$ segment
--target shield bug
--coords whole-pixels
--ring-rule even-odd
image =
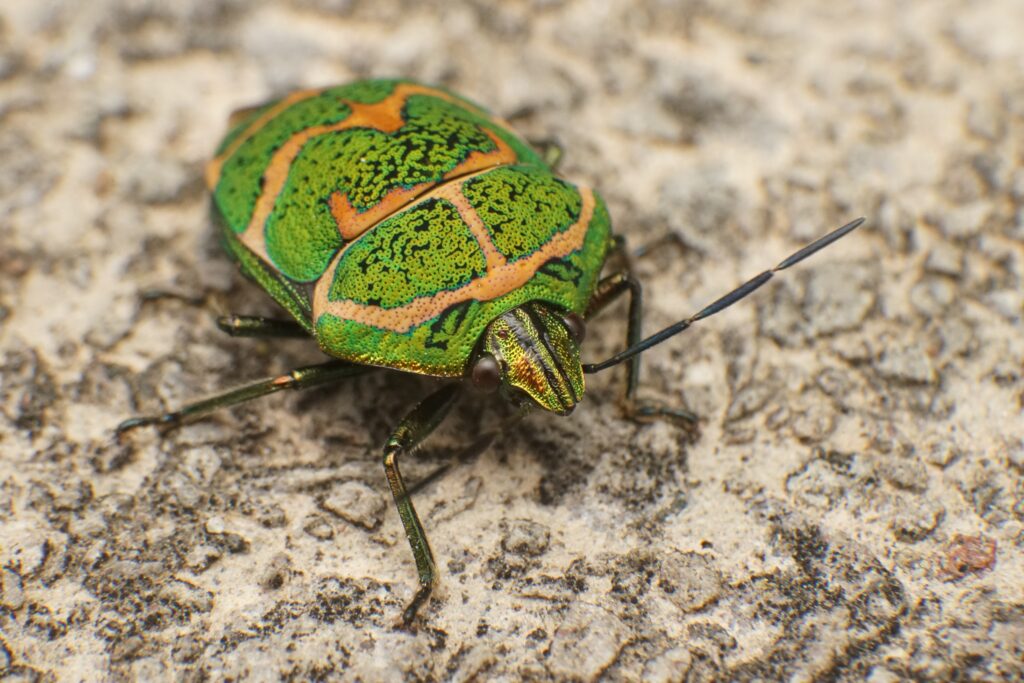
[[[143,425],[169,426],[276,391],[330,384],[380,367],[450,380],[412,409],[396,427],[383,452],[383,467],[417,565],[419,588],[403,614],[407,625],[429,596],[437,574],[431,550],[399,468],[400,458],[424,440],[445,417],[467,384],[483,392],[497,392],[524,411],[531,406],[568,416],[584,395],[584,376],[626,362],[625,407],[630,415],[687,417],[687,413],[637,405],[634,398],[641,353],[749,295],[772,277],[856,229],[864,219],[856,220],[822,237],[684,320],[643,339],[641,328],[641,286],[625,266],[602,277],[602,268],[624,244],[613,235],[606,206],[596,191],[561,180],[544,157],[484,109],[448,91],[407,81],[375,80],[296,93],[237,113],[205,174],[224,245],[239,267],[291,316],[285,320],[230,315],[217,321],[224,332],[241,337],[312,337],[331,360],[238,388],[164,414],[130,418],[117,427],[118,434]],[[580,362],[586,321],[626,292],[630,298],[625,350],[595,365]]]

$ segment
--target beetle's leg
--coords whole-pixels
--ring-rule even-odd
[[[237,404],[286,389],[302,389],[336,382],[343,379],[366,373],[374,368],[367,366],[353,364],[338,360],[334,360],[325,363],[296,369],[286,374],[251,383],[187,405],[177,410],[157,415],[132,417],[122,422],[115,428],[115,435],[119,436],[125,432],[145,425],[157,425],[163,427],[175,427],[186,421],[200,417],[219,409]]]
[[[142,304],[153,302],[164,299],[171,299],[181,301],[192,306],[203,306],[206,302],[206,296],[199,296],[189,295],[185,293],[168,289],[158,289],[154,288],[145,290],[139,293],[139,298]]]
[[[626,349],[642,340],[642,285],[627,269],[612,274],[600,280],[590,301],[586,313],[587,319],[604,309],[624,293],[628,292],[630,296],[628,315]],[[624,407],[629,416],[641,421],[647,421],[662,418],[678,423],[685,428],[692,430],[698,422],[697,416],[686,410],[637,401],[635,394],[639,376],[641,355],[637,354],[626,362],[626,383],[623,398]]]
[[[604,309],[626,292],[630,294],[627,329],[627,348],[642,339],[642,285],[627,271],[623,270],[612,274],[600,280],[590,301],[584,318],[589,319]],[[627,403],[632,402],[638,380],[640,356],[636,356],[626,364],[626,386],[624,396]]]
[[[293,319],[278,319],[256,316],[232,315],[217,317],[216,324],[223,332],[235,337],[294,338],[307,338],[312,335],[298,322]],[[207,302],[206,298],[189,296],[185,294],[168,290],[154,289],[144,291],[139,295],[143,304],[164,299],[176,299],[193,306],[205,306]]]
[[[219,329],[231,336],[236,337],[291,338],[309,338],[310,334],[303,326],[294,320],[286,319],[276,319],[254,316],[227,315],[219,317],[216,322]]]
[[[415,595],[403,613],[403,625],[407,627],[415,617],[417,611],[429,597],[436,575],[435,562],[425,533],[411,500],[398,466],[398,457],[411,451],[435,429],[449,412],[459,394],[460,384],[451,384],[430,395],[413,409],[396,428],[385,446],[383,462],[389,485],[415,559],[420,585]]]
[[[543,138],[539,139],[530,139],[529,143],[540,155],[543,161],[553,170],[557,170],[559,163],[564,155],[564,151],[561,145],[553,138]]]
[[[615,301],[625,292],[630,292],[630,300],[627,329],[627,348],[642,338],[642,284],[631,275],[632,264],[624,236],[613,235],[608,258],[618,258],[621,263],[620,270],[599,280],[584,316],[588,320],[602,311]],[[633,404],[635,392],[638,381],[640,364],[638,356],[629,362],[626,368],[626,382],[623,399],[629,413],[633,413],[629,407]]]
[[[259,104],[240,108],[233,110],[229,116],[228,121],[228,127],[233,128],[259,110],[271,105],[273,101],[266,101]]]
[[[443,477],[457,465],[464,464],[479,456],[500,436],[523,420],[532,409],[531,405],[525,403],[518,407],[514,414],[504,420],[494,429],[478,437],[465,447],[460,450],[457,455],[411,486],[409,493],[415,494],[427,486]]]

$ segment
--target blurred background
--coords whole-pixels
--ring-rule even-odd
[[[0,675],[26,680],[535,679],[561,680],[1008,679],[1024,677],[1024,283],[1024,3],[999,1],[516,0],[482,1],[0,0]],[[417,495],[443,580],[415,635],[394,628],[416,581],[400,523],[393,512],[377,454],[390,429],[431,382],[391,374],[242,407],[165,436],[142,434],[116,445],[110,431],[122,419],[320,359],[310,344],[224,339],[211,321],[221,312],[276,314],[272,304],[238,276],[212,237],[202,171],[232,111],[305,87],[399,75],[446,86],[486,106],[531,140],[555,139],[564,150],[561,173],[604,193],[617,231],[639,250],[649,332],[684,317],[818,235],[863,214],[866,226],[728,312],[645,355],[642,396],[693,409],[703,420],[698,438],[668,424],[637,425],[620,415],[618,372],[593,376],[585,404],[569,419],[537,415],[476,457],[464,459]],[[408,468],[410,479],[425,478],[495,422],[500,409],[467,405]],[[625,309],[614,308],[589,328],[586,356],[599,359],[622,344]]]

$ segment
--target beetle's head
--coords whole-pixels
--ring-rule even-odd
[[[568,415],[583,396],[584,381],[580,358],[580,346],[585,329],[582,319],[574,314],[561,312],[542,302],[530,302],[509,311],[492,321],[485,331],[483,345],[469,372],[470,379],[477,388],[483,391],[500,390],[507,399],[518,404],[530,401],[551,412]]]

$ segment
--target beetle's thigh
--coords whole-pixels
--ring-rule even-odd
[[[116,427],[115,433],[119,435],[130,430],[147,425],[158,425],[165,428],[174,427],[218,410],[286,389],[301,389],[335,383],[344,379],[364,374],[376,369],[369,366],[356,365],[338,360],[333,360],[325,363],[296,369],[286,374],[246,384],[208,398],[197,401],[170,412],[159,414],[129,418]]]

